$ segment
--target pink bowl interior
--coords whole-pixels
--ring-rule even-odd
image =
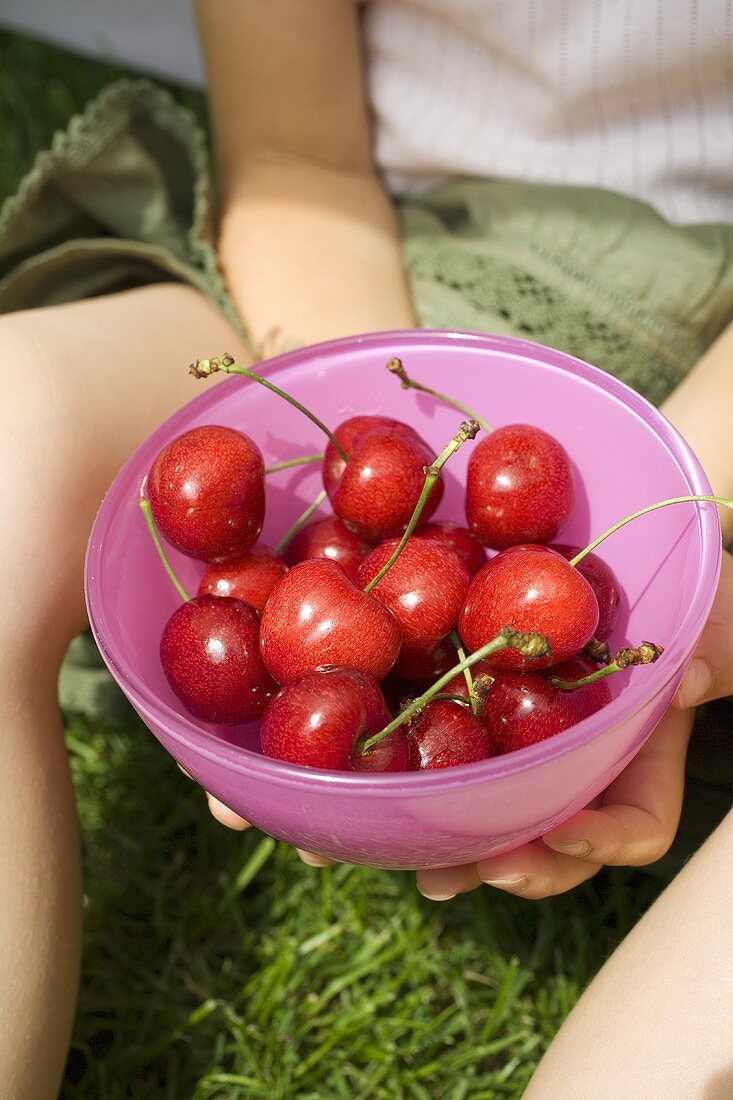
[[[345,859],[391,866],[428,866],[463,862],[536,836],[602,790],[645,739],[672,696],[710,607],[720,566],[720,530],[715,506],[684,504],[643,517],[612,536],[599,551],[623,583],[624,605],[612,645],[651,639],[667,649],[654,667],[632,670],[617,679],[614,703],[578,726],[538,746],[479,764],[426,775],[362,776],[303,769],[267,759],[259,753],[256,726],[228,729],[204,726],[185,714],[165,682],[158,655],[160,632],[179,600],[160,566],[138,507],[139,487],[158,451],[173,437],[194,426],[214,423],[238,427],[258,441],[268,465],[323,448],[319,431],[299,413],[255,383],[233,378],[215,384],[192,381],[193,400],[163,425],[133,455],[110,488],[92,529],[87,558],[87,597],[91,623],[104,658],[125,693],[159,739],[205,787],[275,836]],[[663,417],[635,393],[606,374],[561,353],[526,342],[475,334],[420,331],[369,335],[303,349],[263,364],[259,369],[333,425],[356,413],[382,413],[410,421],[438,451],[456,430],[461,416],[430,398],[403,391],[384,367],[389,357],[399,354],[411,374],[473,406],[492,424],[531,422],[558,436],[575,463],[578,489],[576,515],[560,539],[582,545],[630,511],[668,496],[710,492],[706,478],[688,447]],[[263,541],[273,544],[321,489],[318,467],[301,467],[270,475]],[[437,517],[462,521],[467,443],[446,468],[446,493]],[[171,551],[172,563],[189,592],[195,590],[203,565]]]

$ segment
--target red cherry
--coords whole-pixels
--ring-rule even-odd
[[[499,550],[521,543],[548,543],[565,527],[572,515],[575,503],[574,485],[569,457],[559,442],[542,430],[531,425],[517,424],[500,427],[480,441],[472,451],[468,463],[465,507],[469,527],[478,540],[486,545]]]
[[[283,557],[270,547],[259,542],[248,551],[224,562],[209,565],[201,579],[198,590],[199,595],[227,596],[237,598],[253,607],[261,614],[273,587],[288,569]]]
[[[292,566],[304,561],[319,558],[336,561],[342,566],[351,580],[356,581],[360,563],[372,548],[371,544],[346,528],[336,516],[329,516],[304,526],[294,537],[286,549],[287,563]]]
[[[195,597],[180,606],[169,619],[162,634],[160,652],[163,669],[171,688],[184,705],[195,717],[208,722],[232,724],[259,718],[277,688],[263,665],[259,650],[259,616],[253,608],[238,599],[205,595]]]
[[[460,635],[470,651],[475,651],[495,637],[504,626],[512,626],[519,630],[539,633],[548,639],[551,651],[547,657],[529,659],[510,648],[495,653],[489,660],[492,666],[500,668],[530,667],[535,670],[555,664],[580,651],[593,636],[598,620],[598,605],[593,591],[585,578],[561,555],[547,547],[535,545],[520,545],[502,551],[487,563],[471,582],[459,622]]]
[[[419,435],[410,425],[392,418],[376,415],[359,415],[342,422],[333,434],[349,456],[361,438],[366,434],[376,429],[398,434],[410,439],[420,440]],[[324,485],[328,493],[335,489],[343,474],[346,463],[330,440],[326,447],[322,468]]]
[[[190,430],[173,440],[157,456],[148,475],[147,492],[156,526],[171,544],[185,554],[208,561],[221,560],[247,550],[254,544],[261,530],[264,516],[264,462],[258,446],[245,434],[226,427],[206,426]]]
[[[403,727],[399,727],[377,744],[369,754],[364,755],[357,751],[352,753],[350,764],[352,770],[362,772],[400,772],[412,770],[412,758],[410,744],[406,732]],[[381,728],[391,720],[388,713]]]
[[[401,534],[407,526],[425,482],[425,467],[433,462],[435,456],[430,447],[408,426],[399,423],[371,425],[362,423],[372,418],[359,417],[360,432],[354,432],[351,420],[340,426],[334,433],[350,456],[348,463],[332,458],[332,443],[326,449],[323,470],[324,484],[335,513],[347,527],[364,538],[376,541]],[[442,479],[437,479],[421,516],[427,520],[439,504],[443,491]]]
[[[440,521],[428,523],[420,529],[420,537],[425,539],[432,540],[446,547],[456,553],[466,566],[471,576],[475,575],[486,563],[487,557],[485,549],[468,529],[447,521]]]
[[[395,670],[398,675],[406,675],[410,669],[415,679],[415,660],[430,665],[428,658],[455,626],[469,586],[470,575],[465,565],[454,552],[435,542],[412,536],[406,543],[400,555],[386,574],[371,591],[373,595],[393,613],[402,630],[402,649]],[[399,542],[397,538],[382,543],[365,558],[359,570],[358,582],[363,588],[376,576],[389,559]],[[421,671],[416,678],[423,679]],[[456,661],[454,651],[452,664]]]
[[[400,770],[389,765],[400,763],[400,739],[384,738],[391,743],[379,754],[375,751],[367,765],[367,758],[359,759],[356,749],[358,739],[379,732],[390,720],[382,695],[373,679],[351,668],[330,667],[311,672],[301,679],[282,688],[271,702],[263,718],[260,735],[263,752],[269,756],[305,766],[347,771],[355,763],[358,770],[382,770],[374,764],[387,763],[385,770]],[[403,738],[401,760],[408,761]]]
[[[575,567],[587,580],[594,592],[599,606],[599,620],[595,632],[595,637],[604,641],[612,632],[617,622],[620,610],[620,586],[610,566],[593,552],[586,555]],[[568,545],[554,545],[550,547],[568,560],[576,556],[582,548]]]
[[[428,703],[411,726],[408,732],[413,754],[418,770],[458,766],[489,758],[495,753],[486,727],[472,714],[470,707],[446,700]]]
[[[399,623],[385,606],[355,585],[338,563],[317,558],[294,566],[276,585],[263,612],[260,629],[260,644],[263,660],[270,673],[282,684],[297,680],[323,665],[338,665],[356,669],[379,682],[396,662],[401,643]]]
[[[482,718],[488,729],[497,752],[502,753],[513,751],[544,740],[574,725],[600,709],[612,700],[612,691],[606,678],[570,691],[555,688],[544,675],[524,669],[519,671],[493,671],[495,679],[486,696]],[[594,665],[583,658],[574,657],[553,668],[551,675],[570,681],[580,679],[597,670]]]

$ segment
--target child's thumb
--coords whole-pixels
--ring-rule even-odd
[[[718,691],[716,681],[721,679],[721,669],[717,677],[709,659],[698,652],[691,661],[683,677],[675,698],[675,705],[682,709],[693,707],[715,698],[728,694],[733,690],[733,669],[730,676],[731,682],[729,688]]]

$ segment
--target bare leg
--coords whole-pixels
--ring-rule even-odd
[[[0,551],[7,575],[0,589],[0,628],[4,635],[0,665],[3,752],[0,779],[0,1092],[14,1100],[45,1100],[56,1095],[67,1049],[76,998],[80,940],[81,894],[78,828],[56,697],[56,684],[60,662],[70,639],[86,625],[82,587],[83,550],[95,511],[113,475],[132,450],[157,424],[201,389],[185,370],[192,358],[229,350],[246,362],[245,348],[216,311],[191,288],[166,284],[60,307],[0,317],[0,361],[3,375],[0,393]]]
[[[733,813],[729,815],[633,930],[596,977],[556,1036],[525,1094],[525,1100],[582,1100],[593,1095],[611,1100],[725,1100],[733,1096],[733,1029],[730,1024],[733,998]]]

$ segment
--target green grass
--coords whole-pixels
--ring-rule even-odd
[[[241,835],[223,829],[209,818],[201,792],[185,779],[133,714],[94,723],[78,715],[67,715],[67,731],[84,839],[85,881],[85,937],[81,995],[63,1093],[65,1098],[287,1098],[335,1100],[479,1100],[520,1096],[542,1052],[587,982],[659,889],[652,879],[628,872],[605,872],[573,894],[535,905],[485,889],[440,906],[419,897],[411,875],[343,866],[318,871],[304,867],[287,847],[253,832]],[[55,129],[121,70],[85,61],[7,33],[0,35],[0,196],[10,192]],[[203,118],[201,98],[171,89]]]

